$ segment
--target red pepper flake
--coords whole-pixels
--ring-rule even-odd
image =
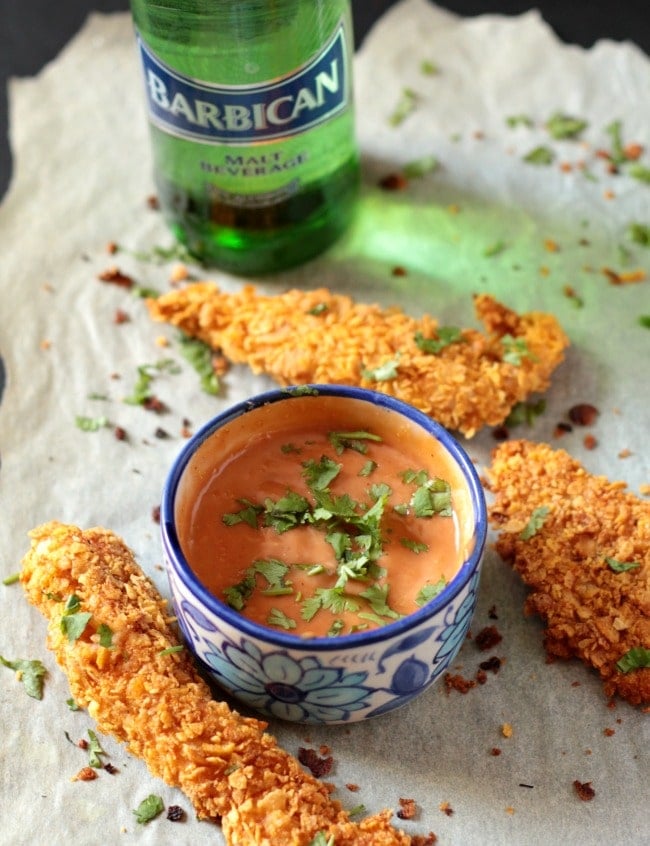
[[[397,191],[404,190],[408,185],[408,180],[403,174],[393,173],[384,177],[379,181],[379,185],[383,190],[392,191]]]
[[[397,812],[397,818],[404,820],[409,820],[415,818],[417,811],[415,800],[408,798],[399,798],[399,802],[400,808]]]
[[[573,429],[571,425],[565,422],[560,421],[556,426],[553,433],[555,438],[561,437],[573,431]]]
[[[131,277],[121,272],[116,266],[113,266],[99,274],[98,279],[103,282],[115,285],[129,289],[133,287],[134,281]]]
[[[476,636],[474,639],[475,644],[480,651],[486,651],[492,648],[502,641],[502,636],[494,625],[484,627]]]
[[[109,762],[108,762],[104,764],[104,770],[108,773],[112,775],[118,773],[118,769],[114,765]]]
[[[90,781],[95,780],[98,776],[96,770],[89,766],[82,768],[76,775],[72,777],[72,781]]]
[[[157,523],[158,525],[160,522],[160,505],[159,505],[152,507],[152,511],[151,514],[153,522]]]
[[[481,670],[493,672],[495,674],[497,674],[501,668],[502,664],[502,660],[496,656],[493,656],[485,661],[481,662],[479,666]]]
[[[615,729],[611,728],[607,727],[609,728],[605,728],[603,732],[604,736],[609,737],[611,737],[615,735]]]
[[[500,441],[504,441],[508,439],[510,434],[508,429],[505,425],[501,425],[496,427],[492,430],[492,436],[495,440]]]
[[[635,142],[632,142],[625,145],[624,150],[624,155],[627,160],[631,161],[635,161],[640,158],[644,151],[644,147],[640,144]]]
[[[586,403],[580,403],[570,407],[568,414],[569,418],[574,424],[584,426],[589,426],[594,423],[599,414],[598,409],[593,405]]]
[[[330,773],[333,766],[333,756],[320,757],[315,750],[302,747],[298,748],[298,759],[300,763],[308,768],[315,777],[319,778]]]
[[[578,780],[573,780],[573,786],[579,798],[583,801],[591,801],[595,796],[595,791],[592,786],[592,782],[581,782]]]
[[[130,317],[127,312],[121,309],[116,309],[114,316],[113,321],[116,325],[120,325],[126,323],[130,321]]]
[[[123,427],[115,426],[114,429],[114,434],[115,438],[119,441],[126,441],[128,436],[126,431]]]
[[[596,448],[598,444],[596,437],[592,434],[589,434],[584,437],[583,442],[584,447],[589,450],[592,450]]]
[[[168,821],[175,822],[184,821],[186,814],[183,808],[177,805],[172,805],[168,807],[166,817]]]
[[[476,674],[476,681],[478,685],[484,685],[487,681],[487,674],[483,669],[479,669]]]
[[[77,743],[78,748],[79,748],[83,750],[87,750],[89,746],[88,742],[85,738],[81,738]]]
[[[490,749],[490,754],[495,757],[497,757],[501,755],[502,754],[502,750],[500,748],[496,747],[492,747],[491,751]]]
[[[157,414],[163,414],[168,410],[166,405],[158,398],[153,395],[152,396],[146,397],[143,402],[142,405],[146,410],[151,411]]]

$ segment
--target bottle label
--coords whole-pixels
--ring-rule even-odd
[[[138,45],[143,66],[147,101],[150,120],[160,129],[172,135],[209,144],[248,145],[255,142],[290,137],[323,123],[347,108],[349,101],[349,72],[344,29],[341,25],[320,53],[298,70],[273,81],[251,85],[218,85],[201,81],[182,75],[163,63],[138,36]]]

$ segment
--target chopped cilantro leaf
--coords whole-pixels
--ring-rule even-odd
[[[343,629],[345,625],[343,619],[335,619],[326,633],[328,637],[335,637],[339,635]]]
[[[639,181],[650,184],[650,168],[639,163],[634,163],[629,166],[627,170],[629,176]]]
[[[423,606],[440,593],[445,588],[446,584],[445,578],[442,575],[439,580],[433,584],[427,583],[419,590],[416,596],[415,601],[418,606]]]
[[[546,166],[551,165],[555,158],[555,154],[551,149],[545,146],[538,146],[525,155],[523,160],[528,163],[535,165]]]
[[[401,615],[390,607],[387,602],[389,590],[389,584],[382,585],[374,584],[358,594],[368,601],[374,613],[383,617],[388,617],[392,619],[398,619]]]
[[[363,466],[360,470],[358,475],[362,477],[366,477],[371,475],[377,468],[377,465],[375,461],[369,459],[365,462]]]
[[[108,426],[109,422],[107,417],[102,415],[97,417],[92,417],[80,415],[75,416],[75,424],[81,431],[88,432],[95,432]]]
[[[538,533],[544,524],[551,510],[546,506],[540,506],[533,510],[527,524],[520,534],[519,536],[521,540],[528,540]]]
[[[101,646],[110,649],[113,645],[112,641],[113,633],[109,626],[103,623],[98,626],[97,632],[99,637],[99,642]]]
[[[103,768],[104,765],[100,756],[106,754],[103,749],[94,731],[88,728],[88,733],[90,740],[88,747],[89,755],[89,766],[96,768]]]
[[[648,315],[643,315],[639,317],[638,321],[639,325],[645,328],[650,329],[650,314],[646,314]]]
[[[605,560],[611,570],[617,573],[621,573],[636,569],[641,566],[639,562],[622,562],[612,557],[605,557]]]
[[[180,352],[196,372],[200,379],[200,385],[203,392],[210,395],[217,395],[220,391],[220,382],[213,366],[213,351],[206,343],[198,339],[190,337],[182,332],[179,336]]]
[[[335,432],[333,431],[328,433],[328,439],[336,451],[340,455],[346,449],[350,449],[363,454],[367,453],[368,446],[367,441],[381,442],[381,437],[369,432],[364,431],[344,432]]]
[[[546,127],[552,137],[556,139],[566,139],[578,137],[581,133],[588,125],[586,121],[581,119],[560,113],[556,113],[546,122]]]
[[[399,101],[389,118],[389,124],[392,126],[398,126],[415,110],[418,100],[418,95],[411,88],[403,88]]]
[[[279,609],[275,608],[272,608],[267,618],[267,624],[287,630],[295,629],[297,625],[296,621],[292,619]]]
[[[533,361],[538,361],[537,357],[529,350],[527,342],[525,338],[512,336],[513,335],[507,334],[500,339],[504,350],[502,360],[507,363],[517,366],[521,365],[523,359],[527,358]]]
[[[406,164],[403,169],[403,175],[408,179],[419,178],[427,174],[435,171],[439,166],[438,159],[434,156],[429,156],[416,160],[412,161]]]
[[[41,700],[43,695],[44,678],[47,672],[45,667],[40,660],[35,660],[25,659],[9,660],[0,655],[0,663],[4,666],[15,671],[17,677],[24,685],[25,691],[30,697]]]
[[[538,401],[533,403],[519,402],[514,405],[505,421],[505,425],[509,427],[514,427],[525,423],[530,426],[534,423],[535,419],[545,411],[546,407],[546,402],[543,397]]]
[[[394,358],[388,360],[382,364],[374,368],[363,368],[362,375],[366,380],[379,382],[388,381],[397,378],[397,372],[400,355],[397,353]]]
[[[240,582],[224,590],[224,595],[226,603],[236,610],[241,611],[245,606],[246,601],[251,595],[255,587],[255,575],[247,574]]]
[[[493,242],[484,248],[483,253],[483,257],[493,257],[503,252],[506,248],[506,244],[502,239],[497,241]]]
[[[429,548],[427,544],[410,539],[411,538],[401,537],[400,540],[401,545],[417,554],[423,552],[428,551]]]
[[[506,119],[506,123],[508,127],[513,128],[520,126],[524,126],[529,128],[534,125],[533,119],[528,116],[523,114],[518,114],[516,115],[508,116]]]
[[[634,222],[628,226],[628,235],[631,241],[641,246],[650,247],[650,225]]]
[[[623,673],[627,673],[633,670],[650,667],[650,649],[643,647],[634,647],[622,656],[616,664],[617,668]]]
[[[183,651],[184,647],[181,643],[173,646],[168,647],[160,651],[158,654],[161,658],[169,655],[176,654]]]
[[[4,586],[9,586],[19,582],[20,577],[20,573],[16,572],[6,577],[1,581]]]
[[[338,475],[343,466],[327,456],[323,455],[318,463],[313,460],[303,462],[304,471],[303,475],[309,487],[313,490],[325,490]]]
[[[239,499],[238,502],[245,506],[239,512],[226,513],[222,515],[222,522],[227,526],[233,526],[242,522],[248,524],[253,528],[257,528],[257,516],[263,510],[262,506],[257,506],[245,499]]]
[[[164,805],[162,797],[152,794],[143,800],[133,812],[139,824],[145,824],[149,822],[159,815],[164,809]]]
[[[414,337],[415,343],[421,351],[430,354],[437,354],[446,347],[452,344],[464,341],[461,328],[454,326],[442,326],[437,328],[435,338],[425,338],[422,333],[418,331]]]

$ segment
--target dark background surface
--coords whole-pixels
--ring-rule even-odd
[[[31,76],[55,56],[80,28],[91,11],[107,12],[126,11],[129,7],[127,0],[0,0],[0,200],[6,191],[11,177],[11,155],[8,140],[8,114],[7,82],[10,76]],[[541,0],[537,3],[512,0],[440,0],[439,5],[464,16],[471,16],[488,12],[515,15],[536,7],[547,22],[564,41],[589,47],[600,38],[633,41],[650,55],[650,2],[646,0],[620,0],[616,2],[593,0]],[[373,23],[396,0],[352,0],[354,16],[356,44],[360,44]],[[648,112],[649,102],[638,104]]]

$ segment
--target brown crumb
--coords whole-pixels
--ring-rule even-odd
[[[114,316],[113,321],[116,325],[120,325],[126,323],[130,321],[130,317],[127,312],[122,309],[116,309]]]
[[[106,246],[106,250],[108,254],[113,255],[118,252],[118,246],[116,242],[114,241],[109,241]]]
[[[86,766],[81,769],[76,775],[72,777],[72,781],[90,781],[95,780],[98,776],[97,771],[90,766]]]
[[[607,727],[608,728],[605,728],[603,732],[604,736],[609,737],[610,737],[615,735],[615,729]]]
[[[490,751],[490,754],[495,757],[497,757],[501,755],[502,754],[502,750],[500,748],[496,747],[492,747]]]
[[[186,814],[183,808],[177,805],[172,805],[168,807],[166,817],[168,821],[175,822],[184,821]]]
[[[152,507],[152,511],[151,514],[153,522],[157,523],[158,525],[160,522],[160,516],[161,510],[160,505],[159,505]]]
[[[150,396],[145,398],[144,402],[142,403],[142,407],[146,410],[151,411],[157,414],[162,414],[168,411],[167,407],[160,399],[155,396]]]
[[[595,792],[591,782],[581,782],[578,780],[574,780],[573,786],[579,798],[583,801],[591,801],[595,796]]]
[[[586,449],[591,450],[595,449],[598,444],[596,437],[592,434],[587,434],[583,440],[583,444]]]
[[[409,820],[415,818],[417,811],[416,801],[411,798],[399,798],[399,802],[400,808],[397,812],[397,817],[404,820]]]
[[[440,804],[439,809],[448,816],[452,816],[454,812],[452,806],[448,801],[445,801]]]
[[[146,203],[148,207],[153,210],[158,210],[160,206],[158,198],[156,195],[151,195],[147,197]]]
[[[129,289],[133,287],[134,281],[131,277],[121,272],[117,266],[111,266],[97,276],[100,281]]]
[[[314,750],[309,748],[299,747],[297,757],[301,764],[309,769],[314,776],[318,778],[327,775],[331,772],[333,765],[333,757],[329,755],[322,757]]]
[[[493,672],[494,674],[498,673],[502,665],[502,660],[496,656],[492,656],[485,661],[481,662],[479,666],[481,670]]]
[[[460,693],[465,694],[471,689],[476,686],[476,682],[473,680],[465,678],[459,674],[446,673],[444,677],[444,682],[445,688],[448,694],[451,690],[455,690]]]
[[[565,422],[561,421],[556,426],[553,434],[554,438],[558,438],[563,436],[573,431],[573,429],[571,425]]]
[[[416,835],[412,837],[411,842],[411,846],[434,846],[438,840],[437,835],[430,831],[428,835]]]
[[[114,435],[117,440],[122,441],[127,440],[127,432],[123,427],[119,426],[114,426]]]
[[[617,456],[621,459],[625,459],[632,456],[632,452],[629,448],[625,448],[621,450],[620,450]]]
[[[399,277],[403,277],[407,275],[407,273],[406,269],[402,266],[394,266],[391,272],[393,276]]]
[[[388,191],[395,191],[404,190],[408,185],[408,180],[403,174],[395,173],[391,173],[379,180],[379,187]]]
[[[354,783],[348,783],[344,786],[351,792],[358,792],[360,788],[358,784]]]
[[[109,762],[108,762],[104,764],[104,770],[111,775],[113,775],[119,772],[119,770],[114,765]]]
[[[476,636],[474,639],[474,643],[480,651],[486,651],[491,649],[502,641],[502,637],[495,625],[484,627]]]
[[[589,426],[593,424],[598,416],[599,413],[597,408],[591,404],[587,403],[580,403],[573,406],[569,409],[568,416],[572,423],[583,426]]]

